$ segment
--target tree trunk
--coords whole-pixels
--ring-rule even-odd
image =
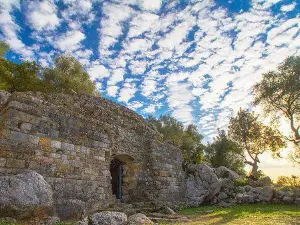
[[[258,174],[259,176],[258,171],[258,166],[259,160],[257,156],[256,156],[254,161],[252,165],[252,168],[250,176],[255,179],[256,178],[258,178]]]

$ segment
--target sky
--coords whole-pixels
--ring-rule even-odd
[[[252,86],[262,78],[262,73],[272,70],[288,56],[300,54],[300,0],[124,0],[0,0],[0,40],[5,40],[12,48],[7,58],[15,61],[34,60],[45,66],[51,66],[57,54],[70,53],[80,61],[93,79],[103,96],[128,107],[145,117],[152,115],[158,117],[163,114],[169,114],[185,124],[194,123],[205,137],[204,141],[210,141],[217,133],[217,128],[226,129],[230,119],[241,107],[260,112],[251,105],[253,99]],[[294,167],[286,160],[274,160],[265,154],[262,166],[274,180],[284,169],[286,174],[300,174],[300,170]]]

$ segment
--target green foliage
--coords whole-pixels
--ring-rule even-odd
[[[225,224],[232,225],[249,224],[253,225],[286,224],[299,224],[300,214],[299,207],[295,205],[275,204],[271,204],[258,203],[254,204],[241,204],[233,205],[228,208],[223,208],[216,206],[203,206],[196,208],[188,208],[184,209],[179,212],[180,215],[186,216],[194,222],[175,223],[174,225],[184,224],[187,225],[208,225]]]
[[[43,68],[35,62],[27,62],[17,63],[4,59],[3,57],[9,48],[4,42],[0,42],[0,89],[12,92],[37,91],[51,93],[75,93],[95,95],[96,93],[96,89],[95,84],[91,81],[87,72],[85,72],[80,62],[70,55],[64,55],[58,56],[55,60],[54,67]]]
[[[0,89],[10,91],[8,92],[21,91],[19,92],[26,91],[44,91],[42,81],[38,76],[39,65],[38,65],[34,62],[26,62],[19,64],[12,62],[2,58],[0,58],[0,75],[1,73],[0,82]]]
[[[245,174],[244,166],[245,166],[244,162],[243,153],[243,149],[239,147],[236,143],[228,138],[224,130],[218,130],[218,136],[214,138],[213,142],[209,144],[205,150],[205,156],[213,167],[225,166],[226,167],[238,173],[239,174]]]
[[[187,164],[189,163],[198,164],[202,161],[203,155],[203,151],[205,146],[201,143],[203,136],[197,132],[197,128],[193,124],[189,125],[185,128],[183,124],[174,118],[169,115],[165,115],[157,119],[150,115],[147,119],[148,123],[152,125],[158,132],[162,134],[163,141],[170,143],[180,148],[182,151],[185,163]]]
[[[268,114],[275,116],[279,114],[282,115],[290,121],[290,129],[294,136],[287,138],[291,141],[296,145],[300,143],[300,75],[300,56],[290,56],[279,66],[277,71],[273,71],[263,74],[263,79],[254,88],[255,99],[254,104],[263,106],[264,111]]]
[[[10,48],[8,44],[3,41],[0,41],[0,58],[3,58],[6,54],[9,49]]]
[[[292,176],[288,177],[290,176],[279,176],[276,183],[282,186],[286,187],[290,187],[292,188],[296,187],[300,187],[300,176],[296,176],[292,175]]]
[[[244,186],[249,185],[249,179],[247,178],[238,178],[240,179],[236,179],[234,182],[236,187],[240,187]]]
[[[258,176],[258,163],[260,162],[258,156],[266,151],[272,151],[274,155],[278,154],[280,149],[286,146],[281,134],[276,130],[269,127],[258,121],[258,117],[254,115],[255,114],[242,109],[240,110],[235,118],[231,118],[229,126],[229,137],[239,145],[248,155],[251,160],[249,161],[244,155],[245,163],[249,164],[252,168],[251,176],[256,177]]]
[[[96,87],[94,83],[90,79],[88,73],[84,71],[82,66],[79,61],[76,60],[73,56],[67,55],[61,55],[55,59],[54,68],[45,68],[43,72],[43,79],[45,86],[46,92],[59,92],[71,94],[72,93],[77,93],[94,95]]]

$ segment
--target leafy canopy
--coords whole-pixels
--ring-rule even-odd
[[[244,167],[245,166],[244,161],[244,157],[242,157],[243,153],[243,149],[238,146],[238,144],[233,141],[229,139],[224,130],[218,130],[218,136],[214,138],[213,142],[208,144],[208,145],[205,150],[205,156],[213,167],[215,167],[224,166],[238,173],[239,174],[245,174]]]
[[[201,142],[204,137],[198,133],[196,126],[190,124],[185,128],[183,124],[174,118],[169,115],[165,115],[157,119],[150,115],[147,119],[148,123],[152,125],[162,136],[162,140],[166,142],[170,143],[180,148],[183,154],[184,160],[186,164],[191,163],[196,164],[201,162],[203,154],[204,146]]]
[[[4,42],[0,42],[0,89],[12,92],[37,91],[51,93],[55,92],[64,93],[75,93],[95,95],[96,93],[96,88],[94,82],[91,81],[87,72],[85,72],[83,66],[73,57],[69,55],[64,55],[58,56],[55,60],[54,67],[43,68],[35,62],[26,62],[16,63],[3,58],[10,47]]]
[[[54,68],[48,68],[44,69],[43,74],[43,80],[47,92],[61,92],[70,94],[73,93],[77,93],[94,95],[96,87],[94,83],[90,79],[88,73],[84,71],[83,66],[73,56],[69,55],[62,55],[55,58]]]
[[[242,109],[241,108],[236,117],[230,120],[228,133],[230,138],[235,142],[244,150],[246,154],[243,154],[239,154],[244,157],[246,163],[252,166],[251,176],[258,176],[258,163],[260,162],[258,156],[266,151],[270,151],[274,153],[274,155],[278,154],[279,150],[284,147],[285,147],[285,143],[283,139],[281,134],[276,130],[270,127],[263,124],[262,122],[258,121],[258,117],[252,113]],[[249,161],[246,156],[246,155],[251,159]]]
[[[282,115],[290,121],[290,127],[294,137],[287,138],[291,141],[296,144],[300,144],[300,76],[300,56],[290,56],[279,66],[277,71],[271,71],[267,73],[263,74],[263,79],[259,83],[255,85],[254,89],[255,99],[254,104],[263,106],[264,111],[268,114],[273,115]]]

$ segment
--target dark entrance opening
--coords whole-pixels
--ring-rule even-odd
[[[123,166],[121,161],[115,158],[111,161],[110,168],[110,170],[112,178],[111,182],[112,186],[112,192],[116,197],[118,199],[122,199],[123,193],[122,194],[123,176]]]

